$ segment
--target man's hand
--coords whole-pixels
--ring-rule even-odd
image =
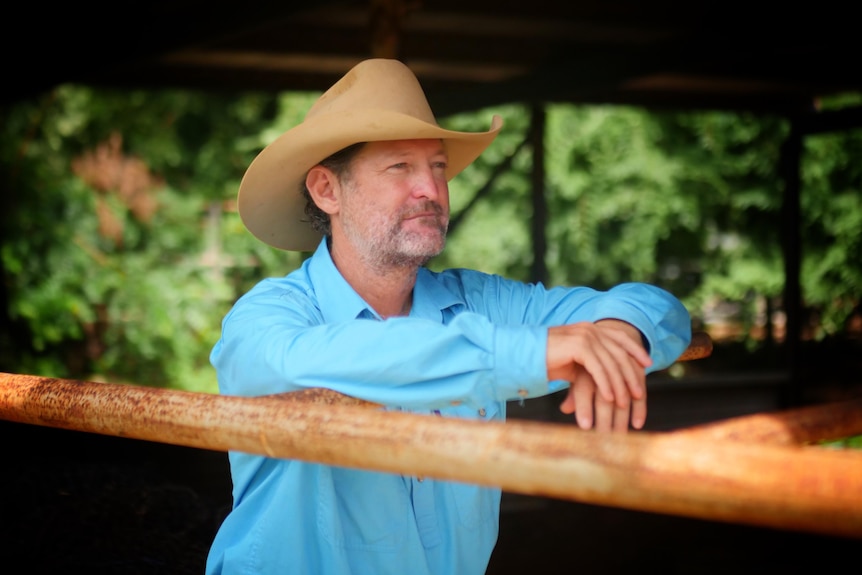
[[[643,346],[640,332],[633,325],[617,320],[602,320],[595,323],[586,322],[549,328],[548,335],[547,363],[549,380],[565,380],[570,382],[569,392],[559,407],[566,414],[575,413],[578,424],[583,429],[595,428],[600,431],[628,431],[629,420],[634,428],[640,429],[646,421],[646,383],[645,368],[651,365],[651,359]]]

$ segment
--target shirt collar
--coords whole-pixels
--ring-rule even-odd
[[[441,321],[443,310],[451,307],[466,306],[466,302],[460,293],[452,290],[443,280],[442,276],[423,267],[419,269],[416,284],[414,288],[413,308],[410,315]]]
[[[374,313],[370,307],[355,291],[343,277],[336,267],[331,257],[327,244],[327,240],[324,236],[308,263],[308,276],[322,314],[326,323],[337,323],[355,319],[366,313],[370,317],[374,317]]]
[[[325,322],[334,323],[355,319],[362,316],[371,318],[378,317],[368,304],[348,283],[339,272],[331,258],[326,238],[323,238],[308,263],[308,276]],[[442,310],[456,305],[465,305],[463,297],[446,286],[435,273],[425,268],[419,268],[414,293],[411,316],[437,320],[442,320]]]

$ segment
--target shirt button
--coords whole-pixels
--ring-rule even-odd
[[[478,413],[480,417],[485,417],[486,413],[486,411],[484,408],[480,408],[482,409],[479,409]]]
[[[519,389],[517,393],[518,393],[519,396],[523,398],[528,396],[528,391],[524,389]]]

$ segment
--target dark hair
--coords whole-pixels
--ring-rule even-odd
[[[352,161],[365,144],[364,141],[344,148],[322,160],[319,165],[331,170],[340,181],[350,176],[350,165]],[[330,219],[329,215],[319,208],[313,200],[304,179],[301,188],[301,192],[306,201],[305,210],[306,220],[316,232],[328,237],[331,233]]]

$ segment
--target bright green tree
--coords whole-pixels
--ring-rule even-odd
[[[222,303],[231,300],[234,292],[222,272],[231,262],[217,241],[222,211],[230,210],[238,181],[256,149],[257,137],[276,109],[273,98],[259,95],[216,96],[180,91],[148,92],[110,92],[64,85],[37,100],[17,104],[3,113],[2,156],[5,209],[0,249],[7,302],[3,365],[20,372],[196,389],[213,389],[212,374],[205,368],[209,349],[217,338]],[[241,248],[246,259],[254,259],[256,247],[250,242]]]
[[[862,129],[851,130],[808,136],[805,142],[802,174],[803,254],[801,281],[805,305],[811,311],[813,336],[819,338],[841,333],[854,312],[859,314],[862,300]],[[862,105],[862,95],[850,94],[824,102],[826,106],[837,108]]]

